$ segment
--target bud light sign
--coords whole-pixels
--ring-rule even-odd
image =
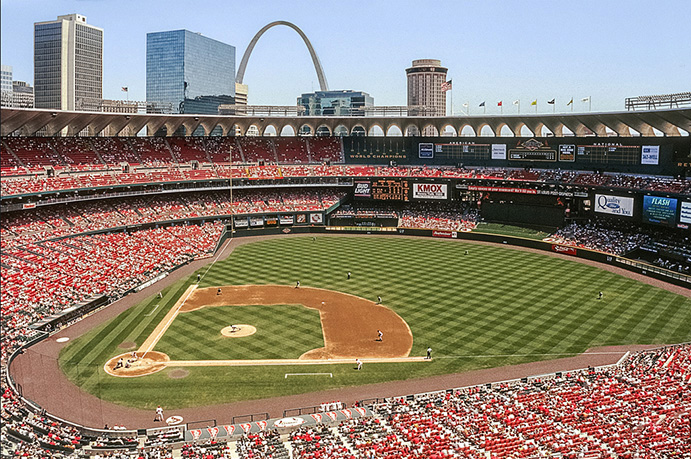
[[[370,182],[362,181],[355,182],[354,196],[359,197],[367,197],[367,198],[371,197],[371,191]]]
[[[633,215],[634,198],[595,194],[595,212],[621,216],[632,217]]]
[[[421,183],[413,183],[413,199],[430,199],[447,200],[447,184]]]

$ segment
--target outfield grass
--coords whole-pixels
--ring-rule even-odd
[[[433,347],[433,362],[418,364],[366,364],[365,371],[355,372],[350,365],[319,366],[319,372],[333,372],[334,378],[284,378],[284,374],[315,371],[298,366],[223,368],[186,368],[191,373],[184,379],[171,379],[168,370],[141,378],[124,379],[107,376],[101,368],[107,359],[124,351],[117,346],[126,341],[141,344],[189,285],[196,281],[196,273],[165,290],[163,299],[150,298],[73,342],[60,354],[60,365],[70,378],[89,392],[117,403],[149,409],[160,403],[173,408],[300,393],[331,388],[428,376],[554,358],[556,354],[575,354],[594,346],[622,344],[664,344],[691,341],[691,299],[593,267],[561,258],[509,248],[446,240],[366,237],[317,237],[314,243],[311,236],[273,239],[239,246],[229,258],[216,264],[203,278],[200,287],[252,284],[293,284],[299,279],[302,285],[336,290],[375,300],[377,294],[408,323],[415,339],[411,355],[424,355],[426,347]],[[177,359],[229,358],[239,355],[243,358],[293,358],[310,348],[322,346],[313,321],[304,315],[246,306],[247,317],[231,323],[263,324],[258,329],[310,330],[304,340],[283,334],[272,338],[270,347],[264,342],[234,344],[247,338],[230,340],[218,345],[216,329],[228,325],[223,307],[199,310],[195,315],[180,314],[156,347]],[[604,300],[597,300],[598,291],[605,292]],[[346,280],[346,271],[352,271],[352,280]],[[308,314],[307,308],[294,307]]]
[[[502,235],[530,239],[541,240],[549,236],[550,233],[531,228],[495,223],[480,222],[473,231],[482,233]]]

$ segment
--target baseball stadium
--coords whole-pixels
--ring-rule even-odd
[[[170,113],[159,110],[114,111],[2,107],[0,116],[2,371],[2,457],[155,459],[336,458],[352,459],[647,458],[691,458],[691,92],[626,99],[627,111],[525,114],[442,115],[421,105],[362,109],[345,115],[304,113],[294,108],[221,104],[215,114]],[[278,20],[262,28],[249,45],[233,82],[241,85],[250,54],[264,31],[286,25],[298,33],[309,50],[322,90],[329,89],[319,59],[305,34],[292,23]],[[439,61],[422,59],[406,71],[413,74]]]
[[[3,434],[8,442],[36,441],[51,455],[137,457],[148,450],[183,458],[207,450],[214,457],[570,457],[585,450],[592,457],[630,457],[643,446],[654,457],[688,457],[691,315],[689,232],[691,141],[678,133],[691,129],[691,110],[682,108],[639,112],[478,118],[329,118],[102,114],[2,108]],[[404,136],[76,136],[77,131],[128,127],[222,130],[293,126],[298,130],[381,129],[453,129],[532,130],[530,137]],[[641,135],[623,135],[634,127]],[[605,135],[616,127],[619,137]]]

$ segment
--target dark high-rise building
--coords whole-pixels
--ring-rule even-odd
[[[146,70],[146,99],[149,111],[167,113],[217,114],[219,104],[233,104],[235,91],[235,47],[186,30],[147,33]]]
[[[103,68],[103,29],[87,24],[86,17],[78,14],[60,15],[55,21],[38,22],[34,24],[34,83],[35,107],[62,110],[97,110],[102,96]]]

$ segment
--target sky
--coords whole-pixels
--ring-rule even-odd
[[[276,20],[290,21],[302,29],[319,55],[330,89],[350,89],[370,93],[376,105],[406,105],[406,70],[413,60],[427,58],[440,59],[454,85],[446,104],[453,102],[454,114],[500,113],[497,103],[503,100],[503,113],[515,113],[519,109],[511,102],[521,100],[521,113],[569,112],[568,100],[574,99],[573,111],[623,111],[625,97],[691,91],[691,41],[689,33],[690,0],[627,1],[613,0],[546,1],[530,0],[314,0],[204,0],[197,2],[172,0],[1,0],[1,63],[13,67],[14,79],[33,83],[33,23],[55,19],[59,15],[78,13],[87,17],[87,23],[104,29],[104,99],[124,99],[123,86],[129,87],[129,100],[145,100],[146,33],[185,28],[236,47],[236,70],[250,40],[265,25]],[[263,35],[252,52],[243,81],[249,85],[250,105],[295,105],[298,95],[320,89],[309,53],[298,34],[288,27],[273,27]],[[555,99],[553,107],[545,102]],[[590,96],[590,104],[581,101]]]

